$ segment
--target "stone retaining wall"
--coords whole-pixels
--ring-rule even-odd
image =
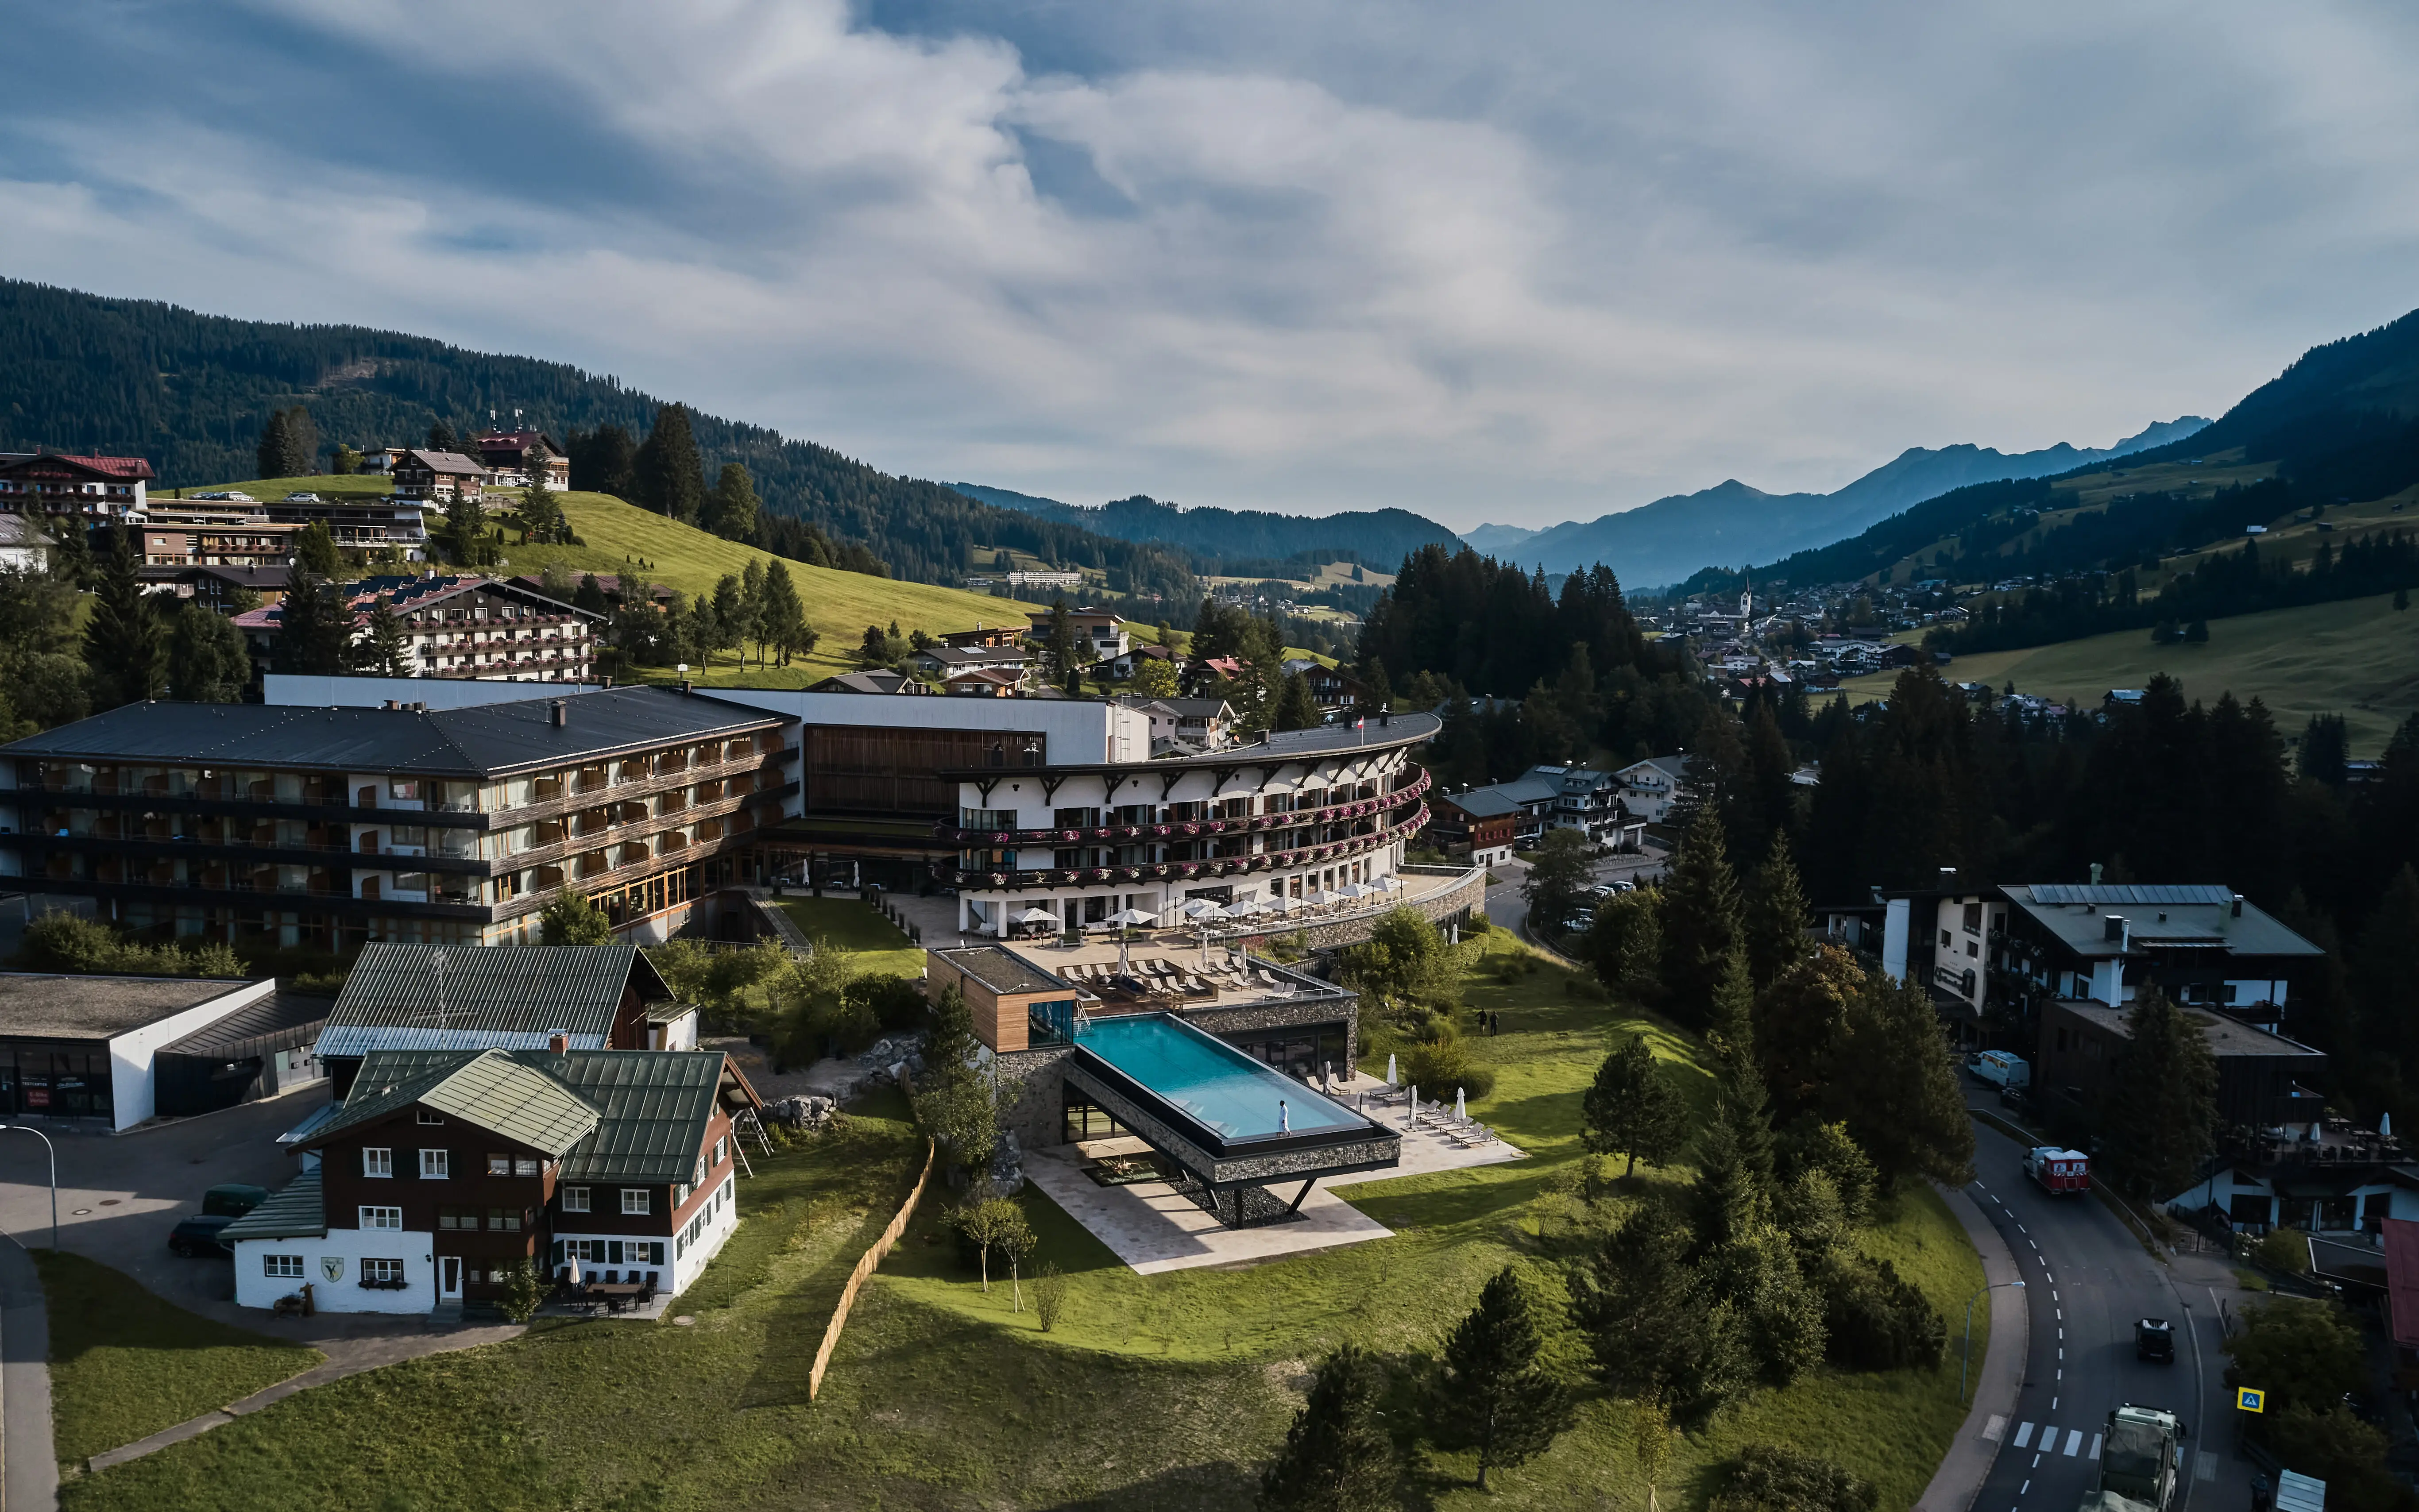
[[[1396,907],[1407,906],[1432,923],[1440,924],[1484,909],[1487,872],[1478,868],[1453,884],[1423,897],[1339,918],[1308,922],[1296,928],[1280,928],[1261,933],[1230,936],[1212,935],[1213,940],[1225,939],[1264,955],[1266,941],[1288,938],[1301,932],[1312,949],[1323,949],[1363,943],[1370,938],[1377,924]]]

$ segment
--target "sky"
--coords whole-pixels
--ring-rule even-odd
[[[1094,502],[1130,495],[1308,514],[1399,505],[1460,528],[1585,518],[1734,477],[1771,491],[1834,488],[1913,445],[2105,445],[2154,420],[2221,411],[2313,345],[2385,323],[2419,300],[2419,11],[2406,6],[2044,3],[2008,7],[1246,0],[516,3],[506,0],[83,0],[12,11],[12,85],[0,99],[0,274],[254,318],[361,323],[567,362],[904,473]]]

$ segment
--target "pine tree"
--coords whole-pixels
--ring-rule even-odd
[[[288,452],[286,412],[281,409],[272,409],[264,420],[255,451],[255,476],[265,479],[290,476],[285,468]]]
[[[2178,1195],[2202,1175],[2202,1164],[2215,1149],[2217,1063],[2200,1029],[2158,989],[2145,988],[2126,1017],[2127,1039],[2115,1055],[2103,1113],[2111,1173],[2120,1188],[2136,1196],[2163,1200]]]
[[[170,698],[185,702],[237,702],[251,681],[251,660],[244,638],[232,623],[197,601],[186,599],[174,613],[166,652],[166,676]]]
[[[704,502],[702,462],[694,439],[687,410],[680,404],[667,404],[658,409],[655,425],[634,457],[634,481],[638,496],[633,502],[671,518],[690,523],[697,519]]]
[[[340,588],[299,567],[292,573],[285,596],[279,605],[279,626],[271,653],[271,668],[279,672],[310,675],[339,675],[351,671],[352,610]]]
[[[1490,1468],[1518,1466],[1545,1452],[1572,1421],[1569,1396],[1544,1360],[1543,1336],[1529,1296],[1514,1268],[1507,1265],[1486,1284],[1476,1307],[1456,1325],[1445,1343],[1438,1390],[1431,1399],[1430,1434],[1445,1447],[1476,1449],[1478,1468],[1476,1488],[1484,1491]]]
[[[378,675],[394,676],[411,676],[408,638],[403,623],[394,611],[391,596],[382,593],[377,596],[370,614],[366,638],[362,649],[364,670]]]
[[[53,579],[79,590],[91,588],[97,579],[98,566],[90,545],[89,532],[79,518],[71,516],[46,523],[45,532],[49,537],[48,572]]]
[[[1682,839],[1661,888],[1662,979],[1670,1011],[1686,1025],[1705,1025],[1715,991],[1741,929],[1738,888],[1726,856],[1721,821],[1716,805],[1701,806]]]
[[[1276,1458],[1264,1476],[1256,1503],[1261,1512],[1390,1512],[1395,1507],[1398,1469],[1394,1447],[1383,1427],[1379,1407],[1384,1388],[1382,1369],[1375,1359],[1356,1345],[1345,1344],[1319,1364],[1303,1407],[1298,1411]]]
[[[1769,987],[1790,964],[1805,956],[1810,946],[1804,931],[1809,911],[1785,832],[1775,832],[1766,860],[1757,874],[1746,906],[1743,928],[1751,979],[1758,993]]]
[[[1052,680],[1063,684],[1078,664],[1068,604],[1063,597],[1053,600],[1043,650],[1047,673]]]
[[[293,537],[296,567],[331,580],[340,579],[345,574],[345,563],[342,552],[325,521],[314,521]]]
[[[544,542],[560,541],[567,536],[568,531],[560,501],[556,495],[547,465],[549,454],[533,442],[525,455],[525,465],[528,480],[520,508],[521,518],[532,541]]]
[[[1611,1394],[1653,1404],[1683,1423],[1701,1422],[1749,1390],[1755,1363],[1735,1307],[1710,1294],[1691,1260],[1692,1239],[1687,1225],[1658,1204],[1648,1203],[1606,1235],[1574,1275],[1574,1318],[1587,1333],[1598,1377]]]
[[[105,709],[150,698],[161,683],[166,646],[157,605],[145,591],[138,573],[141,563],[132,528],[121,526],[112,531],[107,551],[100,557],[92,607],[84,636],[85,656],[96,705]]]
[[[439,452],[455,452],[459,444],[455,434],[448,423],[441,419],[437,419],[429,425],[424,443],[427,450]]]
[[[738,575],[726,573],[716,583],[712,604],[716,649],[733,650],[741,648],[747,632],[746,600]]]
[[[735,461],[724,464],[714,489],[706,500],[701,525],[711,532],[730,540],[746,541],[753,537],[757,528],[760,504],[751,475],[744,464]]]
[[[456,566],[473,567],[488,560],[491,554],[487,549],[485,518],[480,501],[466,491],[458,491],[447,501],[444,512],[444,530],[447,557]]]
[[[1271,730],[1280,732],[1317,728],[1323,721],[1323,717],[1305,676],[1300,672],[1292,672],[1285,678],[1271,720]]]
[[[290,471],[278,475],[298,477],[316,475],[319,471],[320,440],[315,421],[305,407],[298,404],[288,410],[285,428],[285,464]]]
[[[611,606],[595,574],[591,572],[583,575],[577,587],[572,601],[574,607],[590,613],[602,615],[609,613]]]
[[[758,667],[763,668],[766,637],[763,612],[765,586],[765,576],[762,562],[751,557],[745,566],[741,580],[742,608],[739,619],[746,639],[757,642]],[[745,657],[743,649],[742,662],[744,667]]]
[[[1972,1180],[1973,1130],[1956,1072],[1927,992],[1920,984],[1868,977],[1864,990],[1848,1010],[1848,1030],[1826,1090],[1830,1111],[1872,1159],[1886,1188],[1920,1176],[1954,1185]]]
[[[1659,1069],[1643,1035],[1635,1037],[1607,1056],[1582,1102],[1582,1129],[1585,1147],[1592,1152],[1627,1157],[1625,1176],[1634,1175],[1640,1158],[1656,1165],[1667,1164],[1678,1153],[1687,1133],[1686,1104],[1680,1094]]]
[[[812,632],[807,627],[804,609],[786,563],[776,557],[765,569],[760,635],[779,652],[781,665],[789,665],[793,652],[811,642]]]

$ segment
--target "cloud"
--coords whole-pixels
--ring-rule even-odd
[[[2412,24],[2389,11],[2105,13],[2071,6],[1981,15],[1902,8],[1155,6],[1114,15],[738,1],[662,6],[265,1],[228,19],[146,6],[65,8],[28,39],[63,62],[116,65],[116,93],[37,89],[0,102],[0,271],[257,317],[360,321],[570,361],[903,471],[1090,500],[1140,490],[1194,502],[1313,511],[1401,503],[1458,524],[1585,517],[1734,474],[1769,488],[1835,486],[1911,444],[2103,442],[2153,418],[2220,408],[2311,344],[2402,313],[2419,232]]]

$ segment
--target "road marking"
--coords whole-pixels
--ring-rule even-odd
[[[2061,1346],[2057,1353],[2058,1358],[2062,1363],[2063,1355],[2063,1350]],[[2061,1375],[2062,1378],[2062,1370]]]
[[[2058,1293],[2053,1288],[2053,1302],[2056,1303],[2059,1301]]]
[[[2013,1446],[2022,1449],[2028,1445],[2036,1425],[2028,1421],[2021,1425],[2013,1441]]]
[[[2092,1436],[2087,1458],[2097,1461],[2100,1458],[2103,1439],[2101,1434],[2096,1433]]]
[[[2052,1405],[2053,1412],[2057,1409],[2059,1398],[2054,1395]]]
[[[2003,1415],[1994,1414],[1988,1418],[1985,1427],[1980,1435],[1982,1439],[1995,1443],[2002,1441],[2008,1421]]]
[[[2028,1239],[2028,1245],[2038,1251],[2039,1246],[2037,1242]]]
[[[2020,1497],[2027,1493],[2029,1489],[2029,1479],[2027,1478],[2020,1488]]]
[[[2017,1225],[2020,1233],[2029,1232],[2020,1221]]]
[[[2063,1456],[2070,1458],[2075,1457],[2079,1454],[2083,1442],[2083,1434],[2081,1430],[2069,1430]]]
[[[2062,1342],[2063,1336],[2063,1331],[2062,1326],[2057,1330],[2057,1336]]]
[[[2204,1451],[2198,1453],[2196,1457],[2195,1478],[2199,1481],[2211,1482],[2216,1481],[2218,1471],[2218,1458],[2213,1453]]]
[[[2056,1310],[2056,1315],[2058,1321],[2062,1322],[2063,1316],[2062,1307]]]

